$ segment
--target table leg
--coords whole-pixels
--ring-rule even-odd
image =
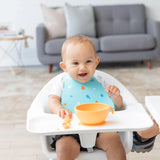
[[[21,70],[16,71],[12,66],[9,61],[8,64],[9,62],[8,66],[12,73],[15,75],[18,73],[21,73],[19,72],[24,71],[24,67],[21,55],[22,45],[21,43],[23,42],[15,41],[11,41],[11,42],[6,49],[2,47],[0,47],[0,48],[3,52],[3,54],[0,59],[1,60],[5,57],[3,56],[8,57],[17,64],[18,68],[21,67],[22,67]],[[18,60],[14,59],[16,58],[12,56],[11,53],[12,53],[14,49],[15,49],[17,56]]]

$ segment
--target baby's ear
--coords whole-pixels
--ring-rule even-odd
[[[100,61],[100,57],[98,55],[96,58],[96,65],[97,67]]]
[[[61,68],[64,72],[67,72],[66,66],[64,62],[62,62],[64,61],[60,62],[60,64],[59,64]]]

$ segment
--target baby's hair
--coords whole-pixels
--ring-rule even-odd
[[[91,48],[92,46],[96,56],[96,52],[94,44],[91,39],[90,40],[87,36],[81,35],[76,35],[78,36],[73,36],[69,38],[66,40],[65,41],[63,44],[61,53],[62,55],[62,59],[66,51],[67,46],[70,44],[74,44],[75,45],[79,43],[89,43],[91,46]]]

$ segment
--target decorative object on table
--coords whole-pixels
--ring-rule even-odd
[[[9,28],[8,24],[6,24],[0,23],[0,37],[4,36],[4,33],[8,32]]]
[[[28,46],[27,38],[28,40],[28,38],[33,39],[33,37],[32,36],[28,36],[23,33],[25,33],[24,30],[21,30],[21,34],[10,34],[10,32],[9,32],[1,37],[0,36],[0,41],[4,41],[8,43],[7,46],[8,47],[5,47],[1,45],[0,48],[0,49],[3,53],[1,57],[0,58],[1,61],[3,58],[4,57],[11,58],[9,59],[13,61],[17,64],[18,68],[20,67],[23,69],[21,70],[20,71],[24,70],[22,58],[21,59],[22,43],[20,42],[24,41],[24,47],[27,48]],[[8,66],[11,71],[14,75],[17,74],[17,73],[13,67],[10,63],[9,61],[8,64],[9,62]],[[12,55],[12,54],[15,49],[17,56],[18,59],[17,59],[13,56]],[[19,71],[17,72],[19,73]]]
[[[8,31],[8,26],[3,25],[1,26],[0,27],[0,31]]]
[[[17,31],[13,28],[13,27],[14,26],[9,23],[3,23],[1,24],[0,22],[0,37],[11,36],[16,36],[17,35]]]
[[[19,35],[26,38],[24,40],[25,44],[24,42],[25,46],[26,49],[28,46],[27,38],[28,40],[28,38],[33,39],[33,37],[31,36],[26,36],[25,34],[25,30],[24,29],[20,29],[18,33],[18,35]]]
[[[18,33],[18,35],[23,35],[23,37],[25,33],[24,29],[20,29]]]

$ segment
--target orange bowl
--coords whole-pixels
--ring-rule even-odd
[[[107,117],[109,113],[109,111],[110,109],[113,114],[114,112],[113,108],[109,105],[100,103],[84,103],[86,104],[81,104],[76,106],[74,109],[75,109],[75,113],[78,118],[82,124],[92,125],[99,124],[103,123]]]

